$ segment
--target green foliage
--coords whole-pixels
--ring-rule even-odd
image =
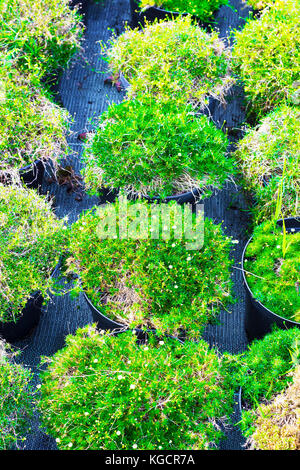
[[[273,222],[266,222],[255,228],[252,241],[248,245],[244,267],[248,284],[253,293],[254,297],[262,303],[267,308],[282,317],[295,321],[300,321],[299,271],[299,261],[300,233],[287,233],[279,227],[275,226]]]
[[[269,6],[273,5],[276,0],[245,0],[249,5],[253,7],[254,10],[261,10],[268,6]]]
[[[236,157],[243,171],[245,187],[253,192],[256,204],[253,209],[253,214],[256,222],[260,222],[275,215],[276,203],[281,186],[283,183],[282,192],[281,211],[284,217],[298,215],[298,200],[300,188],[299,176],[300,172],[299,158],[300,140],[300,118],[299,110],[288,106],[282,106],[263,118],[257,128],[248,130],[245,136],[238,144]]]
[[[139,3],[141,8],[145,8],[148,6],[154,6],[162,8],[168,11],[175,12],[188,13],[192,15],[197,16],[200,20],[205,21],[210,21],[215,11],[222,5],[228,5],[228,0],[140,0]]]
[[[236,385],[242,386],[242,396],[244,403],[248,406],[248,410],[243,411],[242,416],[241,427],[246,437],[250,436],[254,430],[253,424],[255,420],[256,411],[260,403],[269,401],[277,394],[285,390],[288,385],[292,380],[292,376],[288,373],[293,370],[297,364],[291,360],[291,356],[300,340],[300,330],[297,328],[286,330],[275,330],[271,333],[267,335],[261,340],[255,340],[248,348],[247,352],[240,354],[238,358],[234,358],[235,372],[233,368],[232,380]]]
[[[52,212],[50,205],[45,198],[38,196],[34,190],[27,190],[21,187],[6,186],[0,185],[0,322],[16,321],[27,301],[33,292],[40,291],[45,298],[49,296],[48,291],[54,283],[51,274],[59,259],[66,242],[64,232],[64,221],[59,221]]]
[[[204,115],[196,117],[191,107],[180,102],[168,101],[164,103],[155,101],[151,96],[147,95],[142,98],[111,105],[107,111],[101,115],[99,126],[95,135],[85,149],[85,158],[86,168],[83,170],[88,187],[97,193],[101,187],[121,188],[138,193],[164,197],[198,188],[206,195],[210,195],[210,187],[220,187],[235,170],[234,159],[226,155],[228,141],[225,135]]]
[[[59,448],[65,450],[72,448],[76,450],[131,449],[155,450],[206,449],[215,445],[219,440],[222,434],[215,424],[218,419],[228,417],[232,410],[233,392],[228,385],[226,374],[223,370],[222,360],[202,339],[199,343],[189,342],[182,344],[175,340],[164,337],[160,341],[151,335],[147,343],[139,346],[132,332],[121,333],[115,337],[110,334],[99,335],[93,327],[89,326],[77,331],[75,336],[68,336],[66,340],[67,346],[48,360],[49,366],[42,379],[40,408],[43,416],[43,422],[50,434],[55,437]]]
[[[82,31],[82,25],[77,11],[70,9],[68,0],[0,0],[0,51],[8,56],[9,60],[16,66],[26,72],[30,71],[42,75],[48,74],[59,68],[66,66],[69,60],[79,46],[79,41]]]
[[[153,205],[142,203],[127,203],[127,215],[122,206],[112,204],[84,213],[72,227],[70,247],[73,256],[69,261],[70,269],[81,277],[81,285],[94,305],[110,318],[133,327],[139,326],[156,328],[161,332],[177,334],[183,329],[193,337],[199,336],[201,330],[206,323],[215,319],[222,308],[232,300],[230,270],[232,263],[229,255],[231,244],[230,238],[224,236],[219,225],[215,225],[207,218],[204,222],[201,213],[193,222],[193,229],[196,233],[195,240],[201,235],[204,227],[204,247],[188,246],[184,235],[179,239],[177,230],[181,223],[177,217],[182,217],[184,208],[174,203],[157,206],[165,214],[169,209],[171,230],[169,234],[165,215],[155,220]],[[118,233],[125,222],[129,228],[124,237]],[[133,238],[131,228],[140,225],[138,230],[139,239]],[[114,216],[116,220],[116,230],[105,231],[104,227],[109,223],[113,229]],[[160,225],[161,230],[159,238],[154,239],[156,227]]]
[[[0,69],[0,124],[1,128],[0,143],[0,170],[19,169],[39,159],[44,161],[49,160],[56,163],[66,148],[65,130],[68,120],[68,113],[51,101],[49,94],[41,90],[40,81],[34,77],[27,77],[18,70],[9,66],[2,55],[3,60]]]
[[[110,41],[110,48],[103,45],[112,73],[118,78],[120,71],[131,84],[127,94],[131,98],[138,94],[149,92],[156,96],[169,99],[180,97],[184,99],[205,106],[209,95],[224,101],[224,95],[233,82],[229,69],[230,59],[228,51],[216,32],[209,34],[193,23],[191,17],[180,17],[173,21],[162,21],[149,24],[142,30],[126,28],[125,32],[119,36],[113,37]]]
[[[0,395],[1,399],[0,414],[0,450],[6,450],[16,446],[18,441],[22,440],[26,429],[26,421],[32,414],[31,401],[32,403],[33,392],[29,383],[32,376],[31,372],[20,365],[17,365],[13,360],[12,354],[6,349],[4,344],[0,339]]]
[[[236,31],[235,38],[235,45],[233,51],[233,61],[235,70],[244,83],[246,95],[251,102],[252,109],[260,117],[275,107],[285,102],[299,104],[299,66],[300,58],[299,35],[299,22],[300,0],[275,0],[274,6],[263,11],[260,19],[248,19],[243,31]]]

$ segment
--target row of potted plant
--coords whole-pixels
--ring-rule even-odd
[[[57,163],[65,151],[67,125],[69,118],[67,112],[54,103],[50,89],[53,79],[68,62],[79,46],[82,32],[82,24],[76,9],[70,9],[68,0],[50,1],[9,0],[1,3],[0,10],[1,29],[0,34],[0,52],[1,56],[0,79],[0,96],[1,106],[0,117],[2,132],[0,143],[1,162],[0,167],[2,182],[18,178],[19,174],[32,188],[41,185],[45,162]]]

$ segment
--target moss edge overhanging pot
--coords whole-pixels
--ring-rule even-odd
[[[185,204],[189,203],[193,205],[200,201],[201,194],[200,190],[195,188],[191,191],[163,198],[156,196],[151,197],[146,195],[142,195],[140,196],[132,194],[127,194],[128,199],[136,201],[137,200],[142,199],[146,200],[150,203],[167,203],[175,200],[179,204]],[[115,201],[119,194],[119,191],[114,189],[102,188],[100,191],[99,199],[99,203],[102,204],[109,202],[111,203]]]
[[[267,308],[255,298],[247,282],[244,267],[244,261],[247,248],[252,239],[252,236],[248,241],[243,251],[241,264],[243,277],[243,282],[246,293],[246,303],[245,326],[247,337],[250,342],[255,339],[260,339],[268,333],[272,331],[272,325],[276,324],[279,328],[284,329],[297,327],[300,328],[300,323],[287,319],[276,314]],[[284,219],[287,232],[290,232],[292,228],[296,231],[300,231],[300,218],[295,218],[292,217]],[[282,227],[282,219],[277,221],[278,226]]]
[[[22,168],[19,171],[20,177],[25,185],[30,189],[39,189],[42,185],[45,171],[45,167],[44,163],[40,160],[37,160],[32,164]]]
[[[4,339],[9,342],[14,342],[22,339],[29,335],[32,330],[36,327],[40,319],[42,310],[43,298],[38,292],[31,296],[23,310],[21,315],[17,322],[5,322],[7,323],[0,322],[0,336]]]

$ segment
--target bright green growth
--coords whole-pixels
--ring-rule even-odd
[[[32,77],[28,78],[17,70],[8,66],[0,66],[0,124],[1,128],[0,143],[0,153],[1,157],[0,170],[18,169],[32,163],[38,159],[45,161],[50,159],[55,164],[66,149],[66,127],[68,120],[67,112],[52,102],[48,94],[40,90],[40,81]]]
[[[0,395],[1,399],[0,414],[0,450],[7,450],[15,447],[20,440],[24,439],[24,435],[26,431],[26,421],[32,414],[32,409],[31,405],[33,393],[29,383],[32,376],[28,369],[23,368],[21,365],[17,365],[13,360],[13,355],[5,347],[4,343],[0,340]]]
[[[299,158],[300,154],[300,117],[299,110],[288,106],[283,106],[262,119],[260,125],[255,129],[249,129],[245,136],[238,144],[236,156],[242,169],[246,188],[253,192],[256,204],[253,209],[255,221],[260,222],[275,215],[278,197],[282,187],[281,211],[284,217],[293,216],[299,212],[300,170]]]
[[[231,301],[231,286],[230,270],[232,263],[230,256],[231,240],[223,235],[220,225],[214,224],[200,214],[193,220],[184,218],[187,227],[190,221],[192,230],[188,233],[186,229],[180,234],[184,212],[191,214],[189,208],[184,209],[175,203],[156,205],[150,205],[146,202],[130,203],[123,201],[115,204],[110,204],[85,213],[72,227],[70,250],[74,255],[69,261],[71,270],[79,275],[82,283],[79,287],[85,291],[93,304],[107,316],[126,325],[157,328],[159,331],[177,335],[184,329],[191,337],[199,336],[204,325],[215,320],[221,309]],[[204,244],[203,248],[201,239],[204,229]],[[122,229],[127,223],[127,230]]]
[[[111,105],[107,111],[101,115],[98,129],[92,140],[87,146],[85,152],[86,169],[83,169],[87,185],[95,194],[103,187],[122,188],[128,191],[147,195],[165,197],[199,188],[204,196],[211,195],[211,188],[220,188],[235,170],[235,160],[226,154],[228,143],[227,137],[204,115],[195,116],[192,107],[178,102],[168,101],[164,103],[156,101],[148,95],[142,98]]]
[[[0,322],[16,321],[21,314],[22,309],[33,292],[40,291],[44,299],[49,297],[48,289],[53,286],[54,282],[50,274],[58,262],[62,250],[65,245],[64,226],[64,221],[59,221],[52,212],[50,204],[33,190],[28,190],[18,187],[0,185],[0,313]]]
[[[267,308],[282,317],[295,321],[300,322],[299,270],[300,233],[288,233],[278,226],[274,226],[274,222],[266,222],[255,228],[252,241],[249,244],[246,253],[244,267],[248,284],[255,298],[259,301]]]
[[[173,12],[188,13],[194,16],[197,16],[200,20],[205,21],[211,20],[214,13],[221,5],[227,5],[229,0],[140,0],[139,2],[141,9],[145,8],[149,6],[155,6],[163,9],[169,11]]]
[[[299,66],[300,58],[299,35],[299,22],[300,0],[276,0],[272,8],[264,10],[259,20],[249,19],[242,31],[236,31],[236,43],[233,50],[233,62],[236,71],[244,83],[246,95],[251,102],[252,110],[260,117],[275,107],[284,103],[299,104]]]
[[[138,345],[132,332],[121,333],[115,337],[110,334],[99,335],[93,327],[89,326],[66,338],[67,346],[48,360],[49,364],[48,369],[43,375],[40,406],[43,416],[43,421],[48,433],[55,437],[60,449],[91,450],[111,449],[116,450],[153,450],[208,449],[218,443],[222,434],[216,425],[216,421],[231,414],[233,401],[233,392],[229,386],[221,358],[202,340],[198,343],[188,342],[181,344],[176,340],[164,337],[159,340],[151,336],[146,344]]]
[[[243,411],[241,424],[243,432],[248,438],[253,432],[253,422],[255,418],[256,410],[260,403],[269,401],[277,394],[283,391],[292,382],[292,376],[288,373],[293,370],[299,363],[300,358],[299,354],[300,332],[298,328],[286,330],[276,330],[266,336],[261,340],[256,340],[249,346],[247,351],[235,358],[236,364],[238,365],[236,374],[232,373],[232,377],[236,380],[235,386],[242,386],[242,397],[244,404],[250,409]],[[292,351],[297,352],[297,359]]]
[[[69,60],[79,46],[79,41],[83,28],[77,11],[70,9],[68,0],[0,0],[0,51],[8,56],[10,61],[25,72],[35,72],[39,75],[49,74],[61,67],[66,66]]]
[[[162,21],[149,24],[142,30],[126,28],[125,33],[110,40],[110,46],[107,50],[103,44],[113,75],[117,78],[121,72],[131,85],[128,91],[128,95],[131,99],[138,93],[150,92],[154,95],[169,99],[179,97],[204,106],[207,102],[208,96],[213,96],[224,102],[224,95],[233,83],[233,79],[230,75],[229,67],[230,59],[228,51],[216,32],[209,34],[193,23],[192,18],[188,17],[180,17],[173,21]]]

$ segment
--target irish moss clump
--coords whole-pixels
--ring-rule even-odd
[[[250,449],[265,450],[300,450],[300,438],[299,434],[300,424],[300,368],[298,367],[293,373],[292,377],[293,383],[282,393],[274,397],[270,403],[259,406],[257,410],[254,425],[254,432],[248,440],[248,445]]]
[[[113,37],[110,41],[109,47],[104,46],[104,50],[112,72],[117,80],[121,72],[131,85],[127,93],[130,98],[142,93],[149,92],[155,96],[167,99],[179,97],[183,97],[187,100],[203,106],[208,103],[208,97],[212,96],[224,102],[224,96],[234,81],[230,74],[230,54],[216,32],[208,33],[193,23],[191,17],[180,17],[173,21],[162,21],[149,24],[142,30],[126,28],[124,33],[117,37]]]
[[[0,144],[0,170],[5,173],[6,171],[11,172],[33,163],[37,160],[41,160],[45,163],[51,161],[55,166],[66,149],[66,132],[68,121],[68,113],[53,102],[49,94],[41,88],[40,80],[35,77],[22,74],[19,70],[9,66],[5,61],[4,56],[0,56],[3,60],[0,70],[0,123],[1,127]]]
[[[0,395],[1,399],[0,414],[0,450],[6,450],[16,448],[21,441],[24,440],[24,436],[28,431],[28,419],[32,414],[32,405],[33,391],[30,382],[32,375],[30,371],[22,366],[15,363],[14,359],[14,355],[6,346],[4,342],[0,339]]]
[[[254,196],[255,204],[252,210],[256,222],[260,222],[274,216],[278,199],[281,193],[281,212],[284,217],[294,216],[299,213],[300,169],[300,111],[292,107],[282,106],[261,120],[260,124],[254,129],[249,129],[244,138],[240,141],[235,155],[243,173],[245,186]]]
[[[300,321],[299,271],[300,232],[288,232],[274,223],[268,221],[255,228],[252,239],[246,251],[244,263],[244,268],[248,284],[253,294],[254,298],[261,302],[265,307],[282,317],[298,322]]]
[[[99,335],[93,327],[89,326],[77,331],[75,336],[67,336],[66,347],[47,360],[49,364],[47,371],[42,376],[40,407],[47,432],[54,437],[60,449],[88,450],[135,450],[169,450],[206,449],[213,448],[219,441],[222,435],[217,423],[228,418],[233,408],[233,391],[228,384],[226,372],[221,358],[203,341],[182,343],[166,337],[158,339],[150,335],[146,344],[138,345],[134,334],[127,332],[114,336],[110,334]]]
[[[39,291],[45,299],[49,299],[49,292],[55,283],[51,275],[58,262],[66,242],[63,220],[58,220],[53,213],[49,204],[44,197],[38,196],[34,190],[27,190],[21,187],[6,186],[0,185],[0,311],[0,322],[6,322],[17,321],[26,303],[33,293]]]
[[[158,102],[146,94],[143,98],[112,105],[101,115],[97,131],[86,147],[84,156],[86,167],[83,171],[88,188],[96,193],[104,187],[123,190],[144,195],[164,197],[198,189],[205,196],[210,195],[213,188],[219,188],[236,172],[234,159],[227,154],[228,139],[205,115],[196,116],[192,107],[181,102]]]
[[[82,33],[82,25],[76,9],[70,9],[69,0],[45,0],[41,1],[35,0],[7,0],[0,3],[0,21],[1,25],[0,36],[0,51],[7,56],[7,60],[27,74],[28,72],[40,75],[48,75],[61,67],[65,67],[80,45],[80,37]]]
[[[250,102],[250,109],[256,113],[259,117],[283,103],[299,105],[299,72],[298,65],[300,61],[299,34],[299,18],[300,4],[299,0],[276,0],[272,8],[265,9],[259,19],[249,19],[242,31],[236,31],[233,52],[233,60],[234,68],[244,84],[246,95]]]
[[[198,18],[203,21],[211,21],[214,13],[220,6],[228,4],[228,0],[163,0],[137,0],[141,9],[146,8],[150,6],[155,6],[163,9],[169,11],[173,12],[188,13]]]
[[[126,203],[122,201],[84,213],[72,227],[70,246],[72,256],[69,260],[70,270],[78,274],[81,280],[79,288],[84,290],[94,305],[108,317],[131,327],[156,328],[161,332],[179,335],[183,328],[191,336],[199,336],[204,325],[216,319],[221,309],[226,307],[232,299],[230,270],[232,263],[230,256],[231,240],[222,233],[220,225],[216,225],[209,219],[203,220],[202,213],[191,219],[191,232],[182,229],[185,212],[190,211],[174,203],[155,205],[150,205],[146,202]],[[203,245],[203,234],[206,240]]]

